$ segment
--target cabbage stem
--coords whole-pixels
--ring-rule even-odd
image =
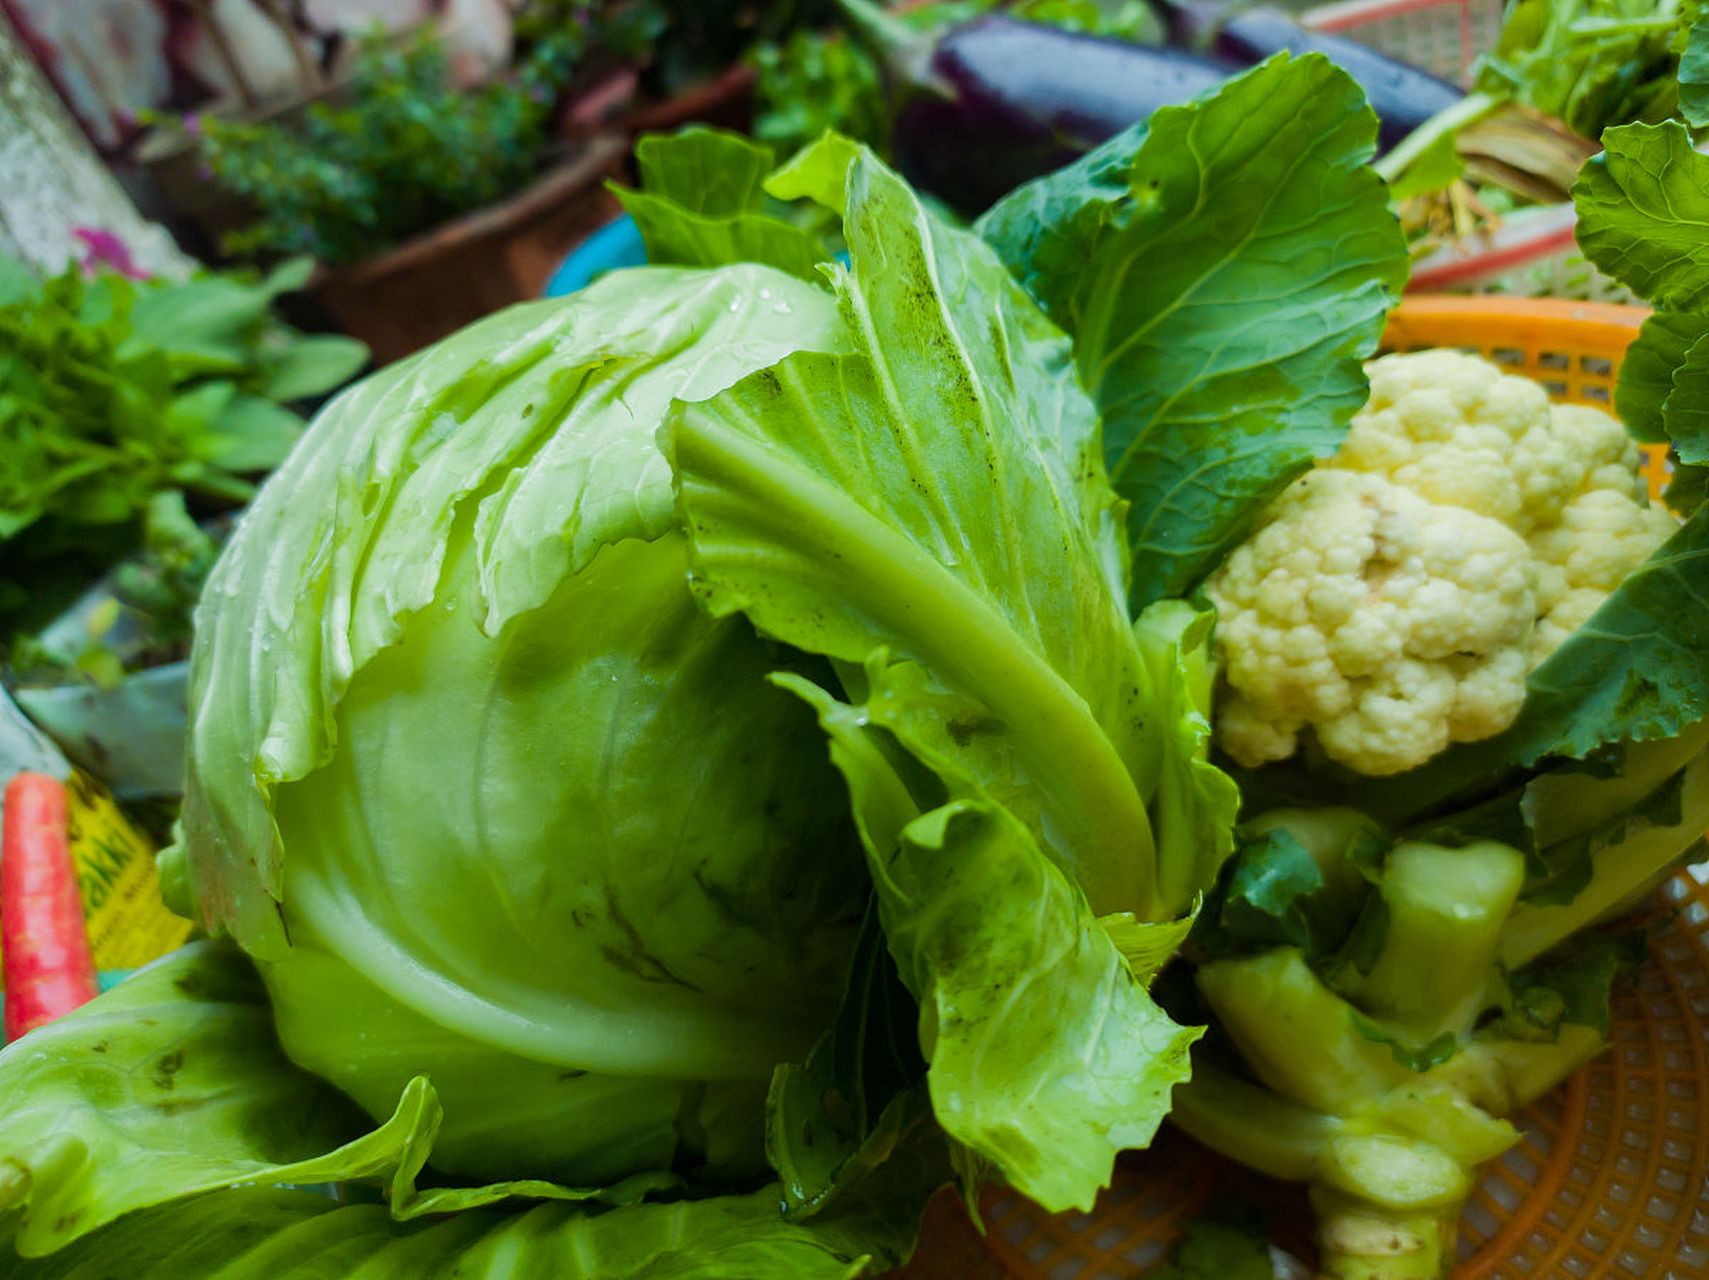
[[[1387,924],[1385,941],[1369,973],[1356,978],[1346,989],[1347,996],[1362,1009],[1392,1021],[1423,1042],[1448,1031],[1458,1036],[1469,1031],[1486,999],[1502,931],[1526,875],[1524,860],[1519,851],[1489,840],[1453,849],[1411,840],[1396,846],[1387,857],[1379,890]]]
[[[1680,798],[1680,823],[1645,827],[1624,840],[1593,850],[1591,882],[1568,903],[1556,905],[1520,903],[1508,918],[1500,943],[1500,961],[1511,970],[1531,962],[1585,927],[1616,916],[1638,904],[1664,880],[1709,827],[1709,750],[1704,750],[1686,765]]]
[[[1015,629],[989,599],[845,489],[730,427],[713,414],[689,412],[679,417],[674,432],[676,463],[688,509],[697,511],[709,487],[740,503],[742,521],[763,540],[758,552],[745,547],[743,572],[803,584],[834,611],[856,616],[875,647],[886,644],[923,665],[943,684],[971,696],[991,712],[1011,739],[1021,767],[1046,798],[1046,845],[1065,861],[1098,915],[1130,910],[1147,919],[1159,918],[1155,843],[1149,816],[1135,780],[1085,699]],[[784,604],[751,611],[761,627],[799,644]],[[695,529],[697,568],[726,552],[707,550],[701,530]],[[862,661],[864,652],[837,652],[834,638],[820,647],[836,660]]]

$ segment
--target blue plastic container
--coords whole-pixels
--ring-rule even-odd
[[[647,261],[645,246],[638,228],[628,214],[621,214],[595,231],[568,255],[548,280],[543,292],[545,297],[564,296],[585,287],[601,274],[614,269],[645,265]],[[835,256],[845,267],[849,260],[846,251]]]
[[[647,261],[645,248],[639,229],[627,214],[621,214],[594,232],[569,254],[547,282],[544,291],[545,297],[558,297],[574,292],[584,287],[600,274],[618,268],[644,265]]]

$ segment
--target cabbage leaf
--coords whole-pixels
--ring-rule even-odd
[[[201,941],[176,953],[0,1053],[0,1071],[11,1086],[0,1098],[0,1241],[24,1257],[6,1272],[21,1278],[121,1273],[127,1276],[378,1276],[706,1276],[764,1280],[861,1275],[870,1259],[889,1266],[910,1251],[924,1194],[944,1180],[942,1161],[917,1165],[922,1177],[873,1179],[830,1200],[810,1225],[781,1221],[776,1186],[752,1195],[683,1200],[683,1180],[666,1173],[636,1175],[606,1187],[574,1188],[531,1179],[478,1186],[418,1186],[442,1116],[432,1085],[422,1076],[409,1082],[389,1120],[374,1129],[336,1090],[289,1062],[279,1049],[264,991],[247,959],[228,943]],[[340,1207],[326,1196],[278,1187],[323,1182],[384,1194],[387,1203]]]
[[[771,148],[734,133],[702,126],[691,126],[676,133],[643,137],[635,147],[641,185],[639,190],[612,185],[611,189],[640,231],[651,263],[714,266],[740,262],[764,263],[809,280],[818,281],[817,265],[832,256],[824,237],[811,228],[786,219],[778,202],[768,200],[764,184],[775,163]]]
[[[134,1214],[46,1258],[22,1262],[7,1273],[15,1280],[83,1280],[91,1276],[123,1275],[126,1280],[255,1280],[398,1280],[703,1280],[853,1280],[891,1265],[911,1248],[913,1225],[890,1233],[902,1246],[877,1252],[867,1242],[876,1237],[871,1220],[862,1216],[798,1223],[777,1218],[775,1187],[746,1195],[639,1205],[595,1214],[557,1203],[526,1208],[486,1208],[408,1223],[395,1222],[378,1204],[345,1204],[301,1190],[252,1187],[212,1194]]]
[[[403,619],[433,601],[458,519],[473,510],[473,542],[482,630],[495,635],[508,620],[536,607],[603,547],[626,538],[656,539],[673,525],[669,471],[642,425],[661,416],[673,398],[702,396],[798,347],[836,348],[836,320],[819,291],[762,267],[738,266],[704,274],[660,267],[614,274],[574,298],[508,309],[350,389],[315,421],[310,446],[296,450],[235,534],[210,579],[201,618],[205,638],[193,661],[189,748],[195,759],[251,761],[251,769],[191,768],[185,795],[186,842],[205,924],[232,932],[251,954],[280,956],[286,940],[277,912],[285,872],[269,803],[278,785],[308,775],[334,753],[333,712],[356,673],[403,634]],[[292,494],[322,495],[314,505],[289,499]]]
[[[704,402],[679,408],[666,437],[698,595],[715,616],[743,611],[762,632],[836,661],[847,702],[797,675],[782,680],[816,707],[852,796],[890,952],[921,1007],[919,1034],[934,1111],[947,1134],[1043,1205],[1089,1207],[1119,1150],[1149,1141],[1195,1036],[1162,1015],[1097,916],[1130,911],[1142,920],[1174,920],[1192,904],[1164,899],[1149,804],[1180,741],[1156,723],[1162,699],[1125,615],[1119,520],[1097,453],[1096,413],[1073,379],[1070,348],[977,238],[935,222],[901,181],[869,155],[837,139],[796,160],[790,182],[842,210],[854,267],[832,277],[854,352],[795,354]]]

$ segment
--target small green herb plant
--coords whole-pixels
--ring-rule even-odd
[[[367,348],[347,336],[303,335],[273,315],[274,300],[304,284],[312,267],[306,259],[285,263],[266,276],[206,273],[185,281],[134,280],[121,271],[74,268],[43,280],[12,259],[0,257],[0,647],[47,620],[74,595],[143,542],[145,528],[173,525],[161,495],[180,494],[202,515],[245,502],[254,490],[250,478],[278,465],[305,425],[291,404],[320,396],[350,378],[367,361]]]
[[[553,106],[586,45],[583,26],[569,18],[533,39],[512,75],[470,92],[452,85],[444,43],[427,31],[402,44],[363,43],[348,81],[333,98],[313,103],[292,123],[243,121],[218,117],[186,118],[214,180],[253,206],[256,220],[224,238],[223,250],[238,257],[308,254],[329,264],[348,263],[514,192],[537,172],[548,147]]]

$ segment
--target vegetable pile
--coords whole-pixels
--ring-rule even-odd
[[[1680,527],[1632,493],[1625,437],[1480,367],[1422,355],[1366,367],[1406,273],[1406,245],[1373,170],[1378,124],[1355,81],[1319,54],[1279,55],[1007,196],[970,229],[950,225],[865,146],[829,133],[777,169],[765,148],[703,129],[647,143],[635,211],[655,263],[491,318],[340,395],[262,489],[215,565],[197,620],[183,833],[162,875],[211,934],[0,1054],[0,1229],[20,1256],[14,1274],[666,1277],[859,1277],[906,1258],[931,1193],[1001,1179],[1048,1209],[1090,1208],[1121,1150],[1145,1146],[1166,1114],[1236,1158],[1315,1185],[1326,1275],[1436,1274],[1471,1168],[1513,1138],[1503,1116],[1596,1051],[1627,942],[1554,947],[1644,895],[1709,825],[1701,513]],[[1397,735],[1412,752],[1337,750],[1329,717],[1282,707],[1291,749],[1247,752],[1230,729],[1265,696],[1240,581],[1324,482],[1359,488],[1323,535],[1347,592],[1381,592],[1408,531],[1438,551],[1390,645],[1343,675],[1403,702],[1416,691],[1378,667],[1435,664],[1492,698],[1480,721]],[[1633,535],[1591,566],[1571,533],[1617,501]],[[1502,464],[1521,446],[1553,459],[1515,503]]]

